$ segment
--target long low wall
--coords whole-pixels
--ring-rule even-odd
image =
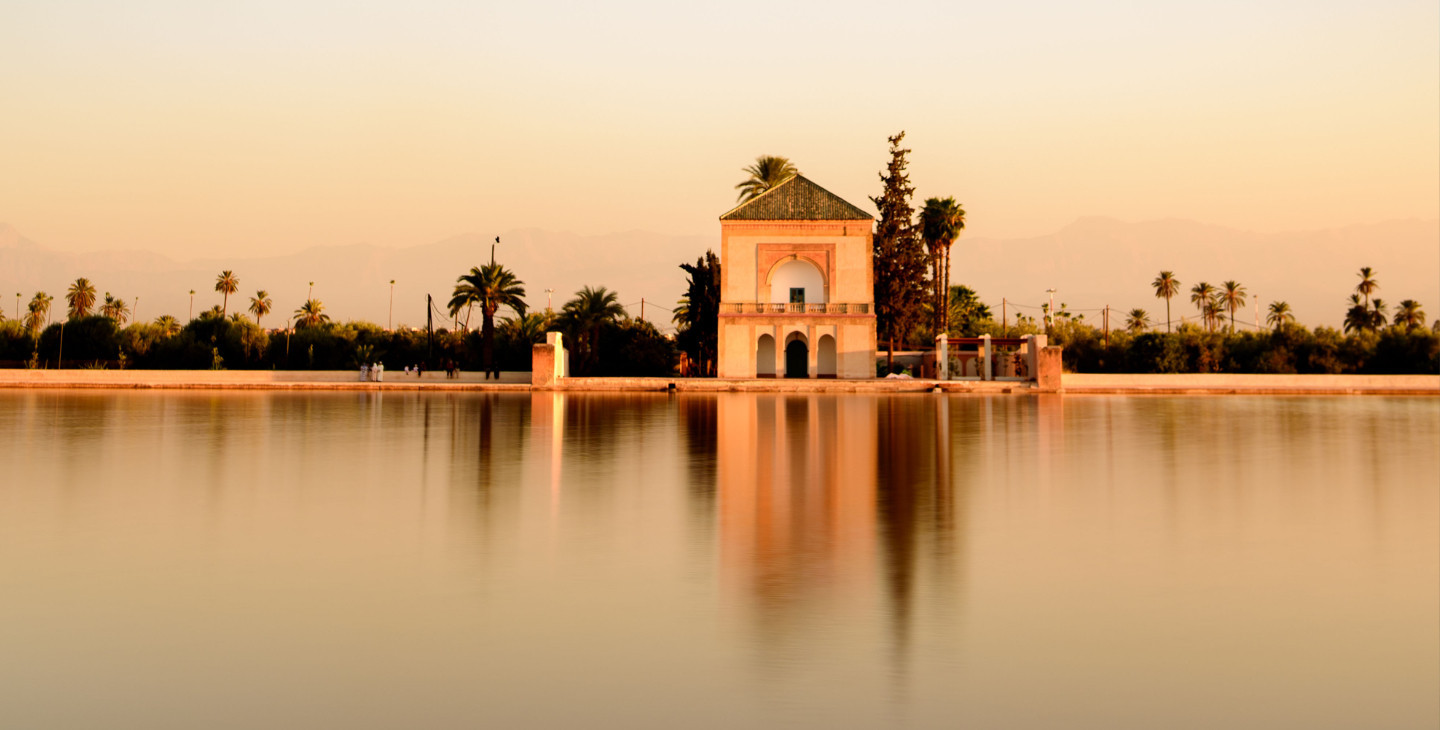
[[[1256,374],[1086,374],[1064,373],[1061,388],[1068,394],[1361,394],[1395,395],[1440,395],[1440,375],[1278,375]]]
[[[504,372],[499,381],[485,379],[481,373],[460,372],[456,378],[448,378],[443,371],[428,371],[422,376],[391,370],[384,372],[384,382],[362,381],[356,370],[335,371],[153,370],[43,369],[0,369],[0,388],[231,389],[306,390],[451,389],[462,390],[485,389],[529,389],[530,374],[526,372]]]
[[[484,379],[480,373],[461,373],[457,379],[447,379],[444,372],[427,372],[423,378],[387,370],[383,383],[360,381],[356,371],[56,370],[0,369],[0,388],[226,389],[245,390],[532,390],[529,372],[503,372],[499,381]],[[1070,395],[1103,394],[1203,395],[1210,394],[1351,394],[1440,396],[1440,375],[1365,376],[1361,375],[1207,375],[1063,374],[1061,391]],[[940,381],[917,379],[828,380],[818,379],[610,378],[561,378],[553,387],[557,390],[580,392],[658,391],[707,392],[883,393],[924,392],[938,388],[949,393],[1010,394],[1041,392],[1034,383],[998,381]]]

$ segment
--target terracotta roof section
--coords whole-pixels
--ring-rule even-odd
[[[833,194],[801,175],[797,175],[740,205],[719,217],[721,221],[762,220],[814,220],[821,221],[844,220],[874,220],[873,216]]]

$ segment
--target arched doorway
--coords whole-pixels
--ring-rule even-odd
[[[817,346],[817,378],[837,378],[837,355],[835,338],[827,333],[819,338]]]
[[[769,334],[763,334],[759,337],[756,352],[756,376],[760,378],[771,378],[776,377],[776,344],[774,338]]]
[[[808,358],[809,354],[808,347],[803,338],[798,337],[787,343],[785,350],[785,378],[809,378],[808,367]]]

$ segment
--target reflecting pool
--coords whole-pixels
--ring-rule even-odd
[[[534,727],[1419,728],[1440,726],[1440,400],[1421,398],[679,395],[0,391],[0,726],[22,728]]]

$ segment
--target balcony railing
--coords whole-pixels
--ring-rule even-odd
[[[819,303],[774,303],[752,302],[723,302],[720,310],[722,314],[871,314],[871,303],[845,303],[841,302]]]

